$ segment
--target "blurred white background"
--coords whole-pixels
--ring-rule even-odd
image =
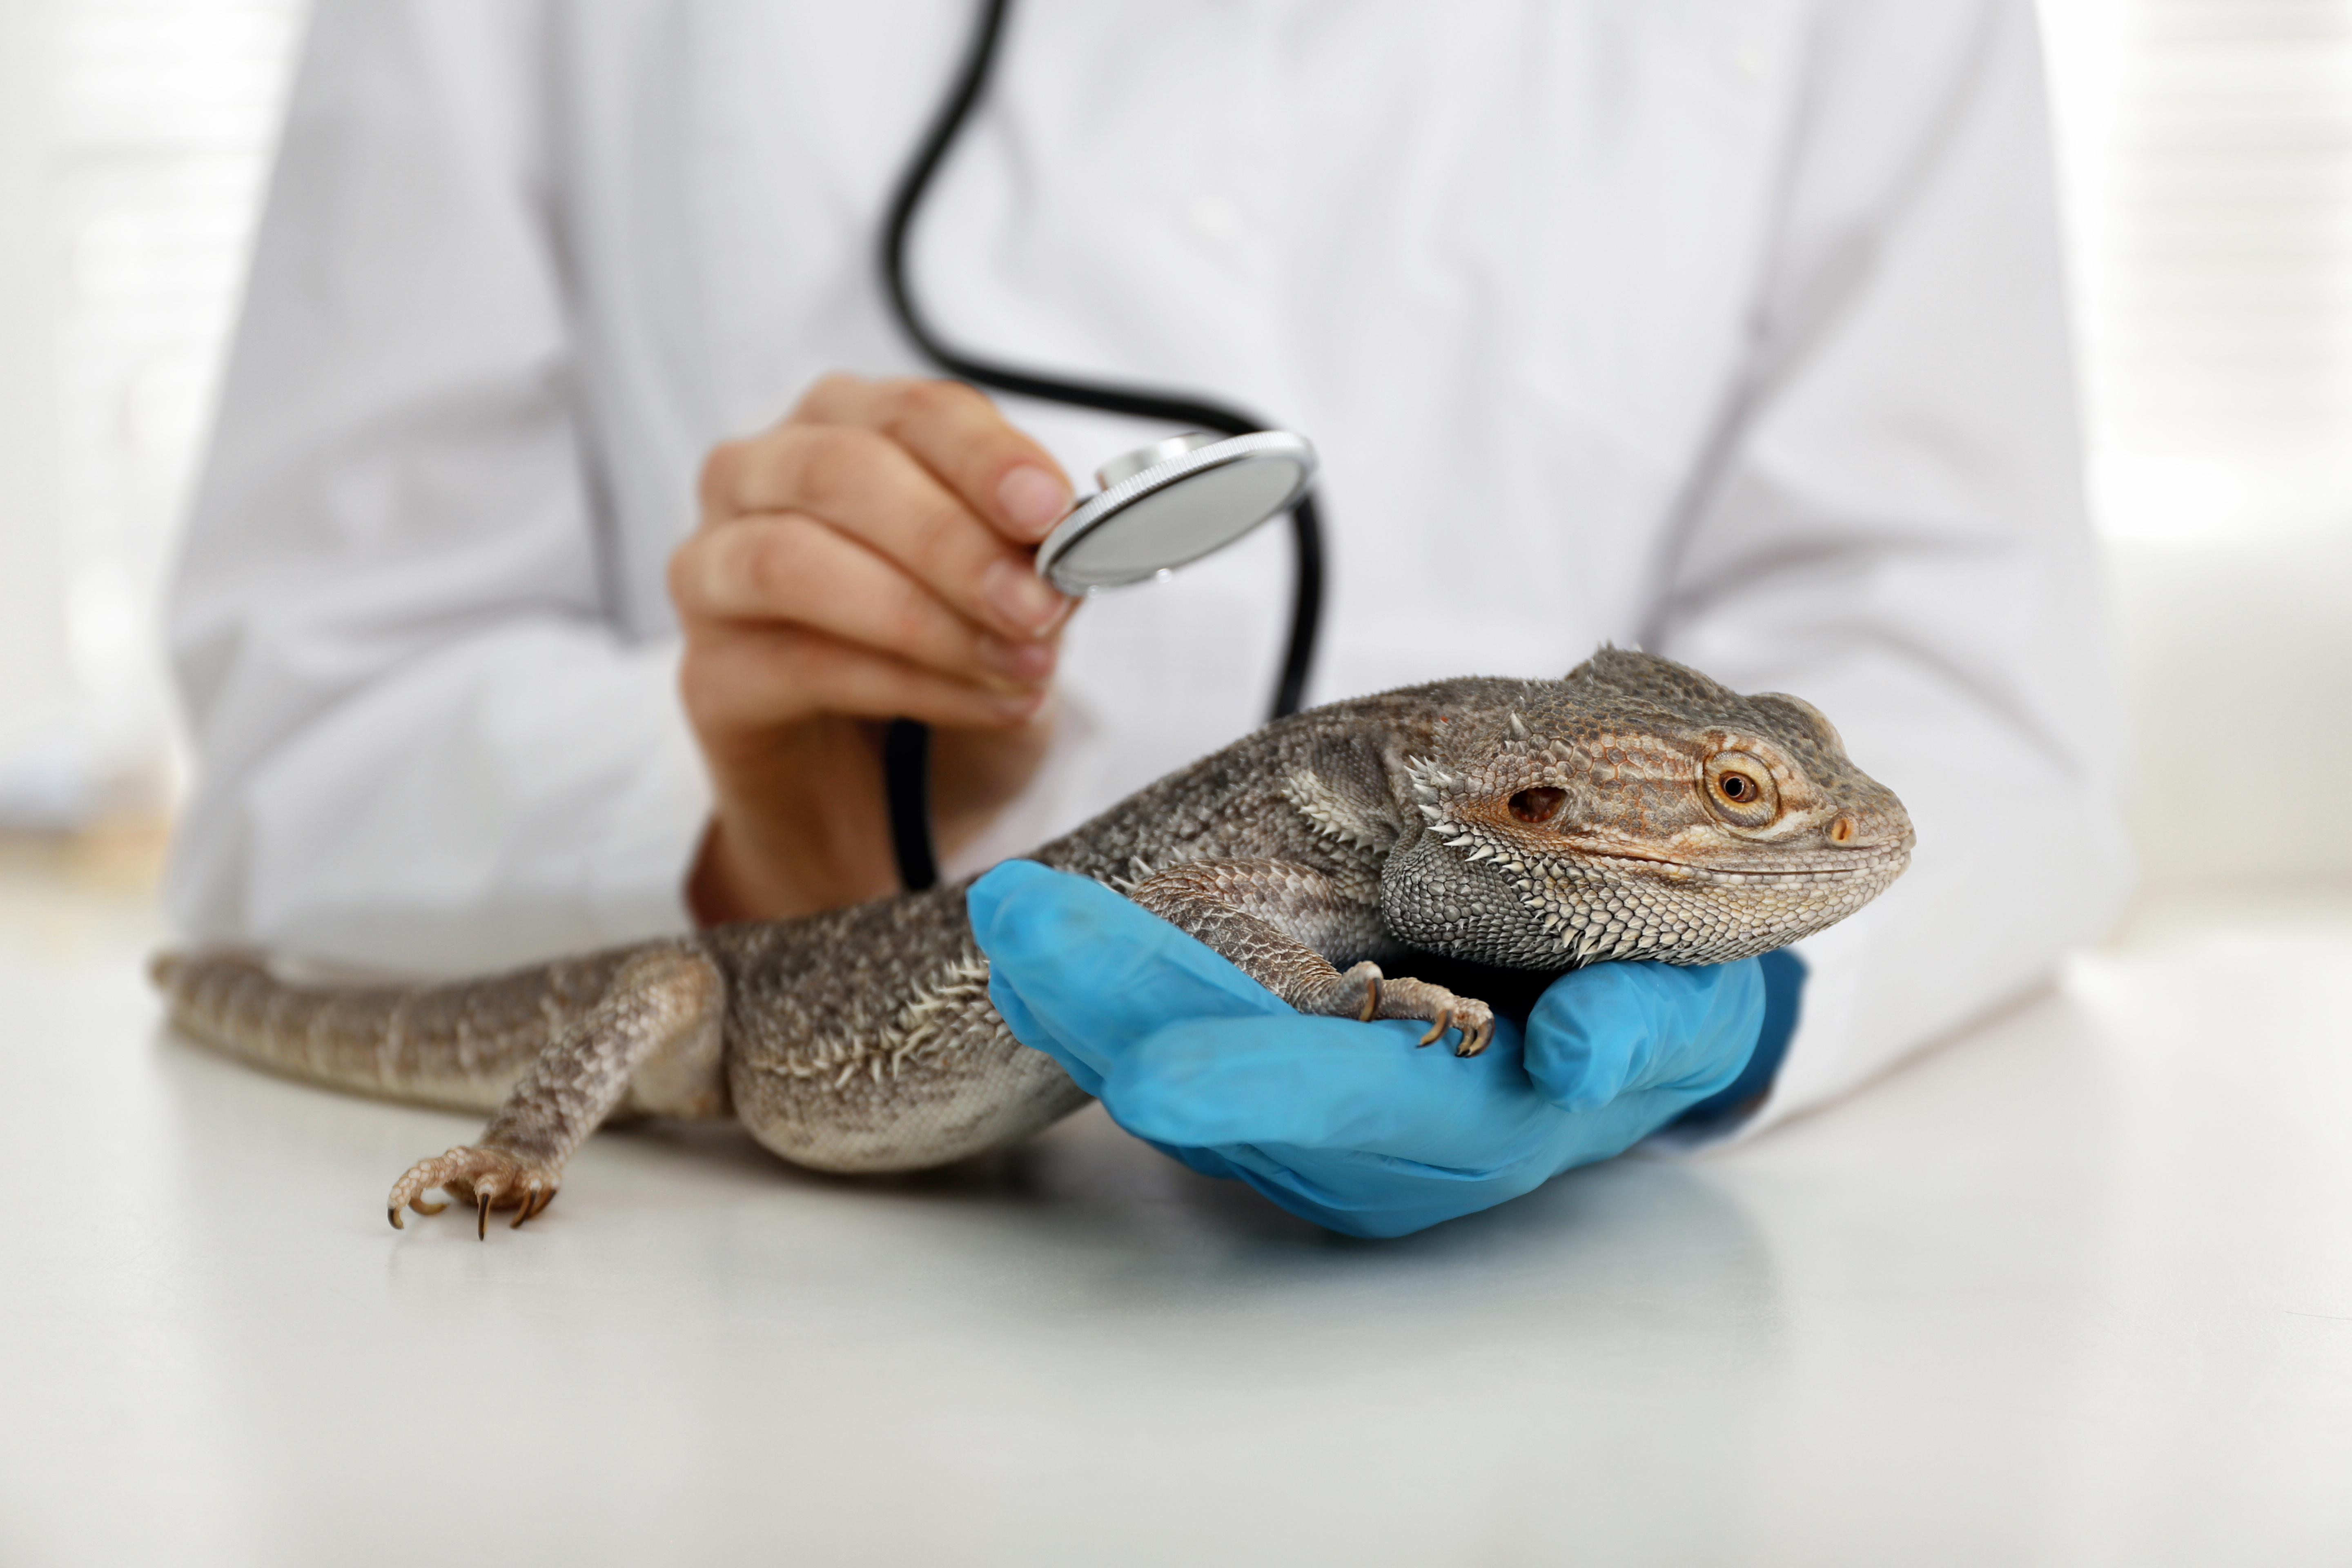
[[[2334,878],[2352,872],[2352,836],[2305,828],[2351,772],[2352,532],[2352,0],[2045,0],[2094,434],[2093,495],[2113,566],[2117,658],[2133,705],[2136,827],[2149,879]],[[157,589],[196,456],[300,22],[301,0],[0,0],[0,829],[72,833],[105,818],[160,812],[173,789],[169,712],[155,633]]]
[[[167,804],[175,771],[157,623],[159,587],[203,437],[304,7],[298,0],[0,0],[0,827],[67,832],[107,817],[153,815]]]

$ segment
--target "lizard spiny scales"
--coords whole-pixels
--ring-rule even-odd
[[[1605,647],[1560,681],[1465,678],[1336,703],[1276,722],[1142,791],[1034,855],[1044,864],[1108,882],[1210,945],[1304,1013],[1423,1020],[1474,1055],[1492,1035],[1487,1005],[1380,968],[1413,951],[1542,972],[1620,957],[1714,963],[1772,949],[1840,920],[1876,896],[1907,864],[1913,832],[1900,801],[1849,762],[1836,731],[1810,704],[1777,693],[1746,697],[1659,657]],[[614,1115],[737,1116],[778,1155],[819,1170],[883,1173],[936,1165],[1026,1138],[1086,1100],[1050,1058],[1018,1045],[987,1001],[987,962],[973,942],[957,885],[787,921],[745,923],[447,985],[335,988],[290,986],[237,955],[159,956],[153,970],[175,1023],[192,1035],[278,1072],[407,1101],[497,1111],[478,1142],[415,1166],[392,1190],[392,1223],[436,1187],[522,1224],[552,1200],[564,1162],[590,1131]]]

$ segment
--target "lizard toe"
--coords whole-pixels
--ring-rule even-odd
[[[1369,1021],[1379,1016],[1383,973],[1379,965],[1370,961],[1362,961],[1353,965],[1339,977],[1339,989],[1331,1011],[1342,1015],[1351,1012],[1359,1022]]]
[[[551,1202],[557,1184],[557,1173],[539,1163],[502,1149],[464,1145],[437,1157],[418,1162],[393,1187],[388,1209],[394,1228],[404,1228],[399,1212],[404,1205],[425,1215],[439,1214],[447,1205],[426,1202],[422,1194],[436,1187],[477,1208],[478,1235],[486,1238],[488,1215],[495,1209],[517,1208],[517,1225],[542,1211]]]
[[[1472,1058],[1483,1053],[1493,1041],[1495,1027],[1491,1010],[1482,1002],[1468,1000],[1464,1003],[1465,1013],[1458,1021],[1462,1026],[1462,1036],[1455,1048],[1457,1058]]]
[[[1430,1026],[1416,1044],[1423,1047],[1439,1042],[1450,1032],[1459,1032],[1456,1056],[1474,1056],[1484,1050],[1493,1037],[1493,1015],[1488,1004],[1413,978],[1389,978],[1381,984],[1376,1017],[1423,1022]]]

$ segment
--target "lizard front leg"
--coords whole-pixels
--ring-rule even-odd
[[[1484,1050],[1494,1034],[1488,1004],[1412,978],[1387,978],[1376,963],[1361,960],[1341,973],[1328,957],[1393,947],[1380,921],[1377,888],[1367,879],[1363,891],[1313,868],[1274,859],[1204,859],[1185,863],[1146,879],[1129,890],[1131,899],[1216,951],[1301,1012],[1328,1016],[1412,1019],[1431,1025],[1420,1044],[1433,1044],[1452,1029],[1460,1031],[1456,1055],[1474,1056]]]
[[[716,1063],[724,1014],[724,980],[709,957],[689,943],[665,943],[640,951],[619,968],[596,1005],[557,1037],[535,1060],[476,1143],[417,1163],[392,1189],[389,1205],[391,1224],[401,1228],[404,1204],[428,1215],[446,1205],[424,1201],[423,1194],[437,1186],[478,1208],[478,1235],[486,1237],[488,1216],[494,1208],[515,1207],[517,1227],[552,1203],[563,1165],[581,1142],[620,1105],[639,1068],[660,1058]]]

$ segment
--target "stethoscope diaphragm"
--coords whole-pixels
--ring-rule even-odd
[[[1048,535],[1038,550],[1036,570],[1060,591],[1072,595],[1151,578],[1214,552],[1294,506],[1312,480],[1317,466],[1316,450],[1306,438],[1289,431],[1264,430],[1230,437],[1195,431],[1124,454],[1097,470],[1101,491],[1080,501]]]

